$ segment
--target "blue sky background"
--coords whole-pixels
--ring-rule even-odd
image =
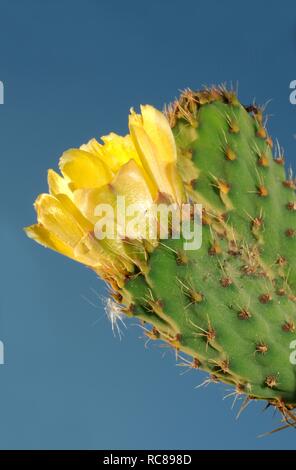
[[[46,169],[57,166],[58,158],[63,150],[112,131],[126,133],[129,107],[149,103],[161,108],[186,87],[198,88],[205,84],[238,82],[240,99],[247,104],[255,97],[260,104],[272,99],[268,109],[271,116],[269,129],[285,148],[288,161],[295,166],[296,144],[296,107],[289,103],[289,82],[296,78],[296,5],[294,1],[247,1],[101,0],[54,0],[50,2],[31,0],[0,0],[0,77],[5,87],[5,104],[0,106],[1,206],[1,295],[0,338],[5,344],[5,365],[0,367],[0,449],[65,448],[100,448],[281,449],[295,448],[296,432],[286,431],[261,440],[255,436],[278,426],[278,419],[269,411],[262,413],[262,404],[252,404],[237,421],[229,399],[222,401],[228,387],[210,385],[206,388],[194,389],[205,378],[202,374],[191,372],[181,376],[172,354],[166,349],[152,346],[145,350],[141,331],[132,321],[121,342],[114,337],[97,295],[104,295],[104,285],[86,268],[41,247],[25,237],[22,228],[35,220],[32,204],[37,194],[46,191]]]

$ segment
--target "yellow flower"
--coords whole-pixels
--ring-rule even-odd
[[[95,226],[97,219],[95,209],[100,204],[108,204],[116,210],[117,195],[125,198],[126,204],[139,203],[145,217],[149,217],[149,209],[158,199],[181,204],[184,198],[183,186],[177,171],[177,154],[174,137],[166,117],[152,106],[141,106],[141,115],[136,114],[132,109],[129,119],[130,134],[122,137],[113,133],[102,137],[102,145],[94,138],[79,148],[67,150],[60,158],[59,165],[62,176],[52,170],[48,171],[49,194],[40,194],[35,203],[38,223],[25,228],[27,235],[41,244],[65,255],[94,269],[98,274],[112,282],[122,285],[126,274],[133,272],[135,264],[142,268],[145,260],[145,239],[149,241],[149,235],[144,231],[141,238],[128,244],[126,239],[113,239],[107,238],[99,239],[95,235]]]

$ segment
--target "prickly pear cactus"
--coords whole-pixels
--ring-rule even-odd
[[[51,195],[40,195],[36,203],[39,224],[27,228],[28,235],[43,244],[88,265],[109,282],[112,296],[121,312],[145,322],[148,338],[164,341],[177,351],[187,355],[190,367],[209,371],[210,379],[233,385],[237,394],[244,394],[251,399],[263,399],[279,409],[289,424],[296,423],[292,411],[296,403],[296,366],[290,362],[291,343],[296,337],[296,266],[295,179],[285,172],[283,155],[279,146],[274,144],[265,127],[262,109],[254,105],[246,107],[239,102],[235,93],[222,87],[214,87],[198,92],[188,90],[162,114],[150,106],[142,107],[142,116],[132,112],[130,119],[130,135],[123,138],[112,134],[103,139],[104,145],[93,140],[79,149],[71,150],[61,157],[60,168],[64,178],[50,172],[49,181]],[[141,240],[122,240],[117,243],[96,240],[93,236],[94,218],[92,212],[95,203],[112,199],[116,193],[133,199],[143,198],[148,208],[151,201],[167,200],[202,204],[202,246],[196,250],[184,250],[184,240],[170,238],[153,243],[148,236]]]

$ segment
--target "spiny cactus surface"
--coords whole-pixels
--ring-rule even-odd
[[[254,105],[246,107],[239,102],[235,93],[222,87],[214,87],[198,92],[186,90],[179,99],[166,109],[166,117],[151,107],[142,107],[142,116],[132,113],[130,120],[130,135],[123,138],[111,134],[103,139],[103,145],[94,140],[62,157],[60,166],[64,179],[54,174],[55,183],[49,181],[52,196],[44,195],[36,201],[39,224],[27,229],[27,234],[41,243],[88,265],[110,283],[112,296],[125,314],[137,317],[147,325],[147,337],[164,341],[173,348],[188,355],[189,365],[209,372],[211,379],[234,385],[237,394],[244,394],[251,399],[264,399],[282,411],[289,424],[295,422],[291,411],[296,405],[296,366],[290,362],[291,343],[296,337],[296,266],[295,179],[285,172],[284,157],[279,146],[274,144],[266,129],[262,109]],[[95,203],[113,200],[115,194],[123,194],[133,200],[142,199],[149,203],[162,200],[202,204],[202,243],[200,249],[184,251],[184,238],[150,241],[148,236],[140,240],[123,239],[119,242],[98,241],[92,236],[95,221],[92,213]],[[104,175],[98,189],[97,174]],[[62,219],[57,221],[57,211],[63,212]]]

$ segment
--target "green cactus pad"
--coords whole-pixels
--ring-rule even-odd
[[[178,351],[188,354],[192,359],[191,367],[209,371],[212,380],[232,384],[238,393],[257,399],[264,399],[287,411],[296,405],[296,366],[290,363],[290,344],[296,337],[296,266],[295,262],[296,244],[296,218],[295,179],[285,173],[284,160],[279,147],[273,144],[266,131],[262,110],[256,106],[244,107],[233,93],[221,88],[213,88],[198,92],[187,91],[166,111],[178,146],[178,167],[191,200],[203,205],[202,247],[197,250],[184,252],[184,240],[162,240],[149,256],[147,270],[128,278],[120,294],[127,313],[137,317],[153,327],[147,334],[152,339],[165,341]]]

